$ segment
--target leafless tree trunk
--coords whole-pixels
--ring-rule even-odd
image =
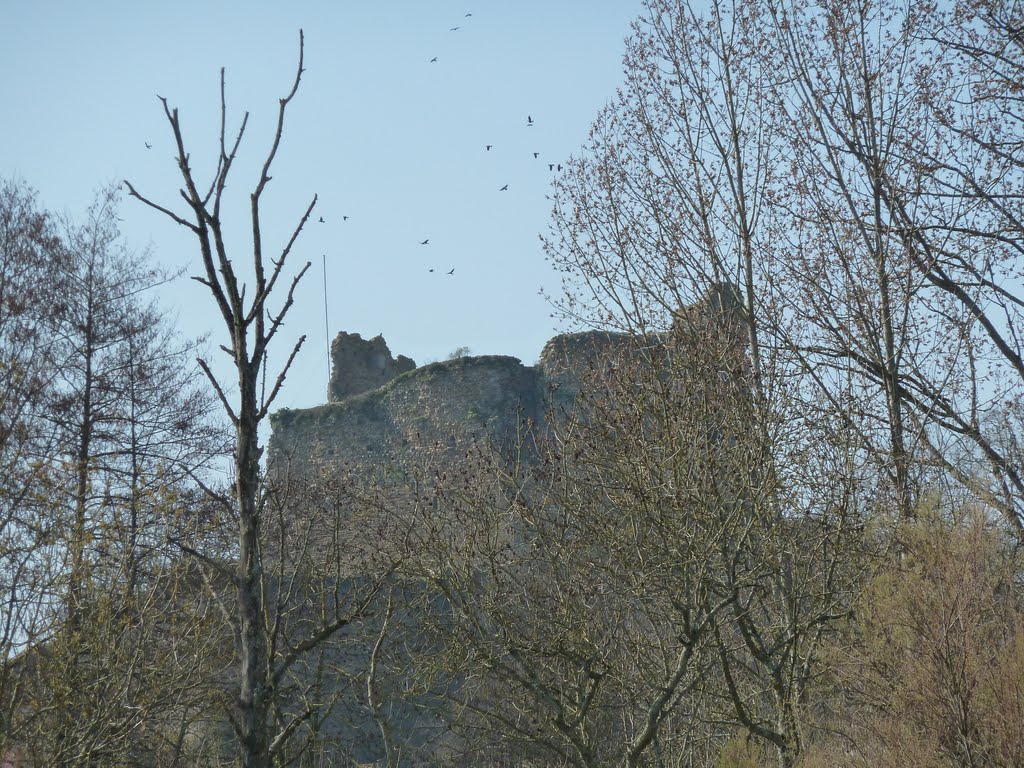
[[[292,303],[295,287],[309,266],[308,261],[292,279],[281,308],[269,315],[267,304],[286,263],[290,250],[316,204],[315,196],[268,273],[263,248],[260,209],[261,196],[270,179],[269,172],[282,138],[286,108],[298,90],[303,70],[301,33],[299,63],[291,91],[280,102],[277,128],[257,185],[251,195],[253,294],[247,302],[243,285],[227,252],[222,230],[221,206],[226,183],[249,116],[245,116],[232,146],[225,139],[226,108],[223,69],[221,73],[221,138],[217,170],[208,192],[201,193],[194,179],[177,112],[161,99],[177,147],[179,168],[184,182],[183,194],[194,221],[190,222],[138,193],[126,180],[130,194],[193,232],[199,241],[204,274],[196,279],[209,288],[221,314],[230,342],[228,349],[235,366],[239,400],[230,404],[226,391],[205,361],[199,361],[220,399],[235,431],[234,470],[234,511],[238,524],[238,563],[232,578],[236,591],[236,638],[239,664],[238,697],[232,722],[238,738],[240,764],[246,768],[266,768],[285,731],[275,736],[270,717],[276,681],[269,662],[265,637],[266,613],[259,528],[262,508],[259,426],[267,414],[305,337],[299,339],[270,392],[261,394],[261,380],[268,349]]]
[[[226,248],[221,211],[227,180],[247,124],[247,112],[231,145],[227,143],[223,69],[221,73],[220,153],[214,177],[207,191],[201,192],[191,168],[177,111],[161,100],[175,143],[188,211],[184,217],[138,193],[126,180],[130,194],[192,232],[197,237],[204,273],[194,278],[209,289],[223,320],[229,343],[223,346],[234,364],[237,399],[233,402],[205,359],[199,361],[234,428],[234,486],[232,496],[217,496],[228,517],[237,521],[237,563],[232,567],[192,550],[208,567],[228,578],[233,587],[233,623],[238,663],[238,694],[232,716],[240,764],[246,768],[265,768],[285,750],[306,721],[316,716],[316,702],[300,706],[285,699],[282,689],[289,675],[305,656],[327,642],[369,606],[369,597],[341,599],[338,574],[321,582],[321,597],[331,603],[329,610],[318,609],[319,620],[300,638],[286,632],[287,619],[296,609],[287,602],[295,593],[297,573],[268,573],[262,543],[271,530],[267,510],[268,497],[261,472],[260,424],[264,421],[305,338],[300,338],[268,390],[264,388],[268,351],[292,305],[295,288],[310,265],[307,261],[288,282],[279,308],[270,309],[293,247],[317,203],[314,195],[283,248],[273,258],[265,254],[261,217],[261,202],[283,134],[286,110],[298,91],[303,71],[303,39],[301,31],[298,67],[289,93],[279,101],[277,126],[258,181],[249,199],[253,250],[247,269],[253,280],[251,294]]]

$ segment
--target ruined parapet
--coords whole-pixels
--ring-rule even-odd
[[[394,359],[382,335],[364,341],[358,333],[340,332],[333,340],[331,346],[332,371],[328,391],[328,402],[336,402],[369,391],[377,389],[401,374],[416,368],[415,361],[402,355]]]
[[[619,349],[631,339],[627,335],[602,331],[587,331],[587,332],[563,334],[554,337],[545,344],[537,364],[542,390],[539,395],[556,413],[571,410],[583,382],[586,378],[608,365]]]
[[[595,331],[558,335],[546,344],[535,367],[525,366],[517,359],[503,356],[464,357],[418,367],[406,356],[393,357],[381,335],[365,341],[359,334],[339,333],[332,343],[332,373],[327,404],[315,408],[280,411],[272,417],[271,457],[281,462],[297,461],[300,465],[314,459],[335,465],[351,463],[387,466],[428,445],[455,451],[468,440],[482,437],[504,443],[516,436],[522,419],[542,427],[549,412],[557,416],[573,411],[580,390],[592,382],[600,392],[606,391],[607,374],[631,369],[638,364],[656,364],[665,370],[737,372],[745,365],[746,340],[742,296],[734,286],[724,283],[712,286],[701,301],[675,312],[672,330],[644,335]],[[665,368],[666,353],[683,355]]]
[[[731,283],[722,282],[712,284],[700,299],[693,305],[680,308],[673,313],[673,331],[683,337],[704,334],[711,330],[717,333],[726,333],[742,340],[746,328],[745,303],[738,287]]]
[[[537,366],[542,389],[541,398],[556,416],[573,410],[579,390],[597,382],[618,367],[635,365],[638,361],[647,360],[663,346],[663,334],[650,334],[643,336],[603,331],[588,331],[560,335],[549,340],[542,351]]]
[[[679,309],[674,314],[671,333],[666,338],[666,343],[676,355],[680,355],[695,372],[702,370],[732,377],[737,381],[749,374],[748,361],[750,327],[743,298],[738,287],[729,283],[717,283],[711,285],[700,300],[691,306]]]
[[[482,356],[432,363],[404,373],[383,386],[313,408],[297,410],[284,409],[272,415],[271,459],[304,463],[314,456],[331,464],[371,464],[382,467],[397,461],[414,447],[439,446],[442,450],[455,449],[469,439],[480,437],[505,441],[514,435],[520,417],[538,418],[536,371],[510,356]]]

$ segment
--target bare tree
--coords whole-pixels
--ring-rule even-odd
[[[818,485],[813,503],[809,487],[781,487],[761,431],[750,427],[765,409],[755,392],[741,308],[716,295],[677,316],[672,330],[660,335],[582,335],[600,346],[587,364],[576,359],[583,385],[572,413],[524,429],[513,448],[459,443],[456,456],[423,454],[424,467],[407,493],[385,498],[385,508],[406,510],[407,525],[397,527],[412,547],[403,571],[428,584],[448,608],[422,620],[433,627],[437,640],[417,662],[416,673],[449,682],[450,706],[443,711],[457,737],[446,747],[477,764],[620,766],[710,764],[735,724],[742,723],[791,766],[801,753],[798,703],[816,680],[815,652],[849,608],[851,572],[838,510],[844,482]],[[825,464],[831,457],[823,451],[805,453],[805,461]]]
[[[216,495],[226,518],[237,522],[237,562],[233,564],[189,550],[231,585],[233,606],[229,611],[235,639],[238,666],[237,697],[231,713],[240,764],[249,768],[263,768],[284,755],[303,724],[316,718],[319,704],[315,698],[289,700],[289,674],[367,608],[367,600],[338,599],[313,613],[315,620],[296,621],[286,633],[286,619],[297,611],[292,598],[305,605],[310,595],[288,573],[268,573],[262,538],[271,532],[267,496],[260,464],[263,451],[258,432],[281,388],[290,365],[305,339],[300,338],[269,387],[264,389],[268,352],[293,302],[295,288],[310,265],[307,261],[287,283],[279,308],[270,309],[293,248],[316,203],[315,195],[276,258],[265,255],[260,205],[283,134],[286,110],[298,91],[303,71],[303,37],[300,31],[298,68],[290,91],[279,103],[277,126],[258,181],[250,196],[252,247],[248,270],[253,282],[251,294],[236,263],[229,255],[223,233],[222,204],[227,181],[248,122],[246,113],[232,144],[227,143],[224,74],[221,70],[220,153],[210,186],[202,192],[191,167],[177,110],[160,98],[175,142],[187,211],[183,216],[141,194],[126,180],[130,194],[195,234],[201,252],[202,274],[194,278],[209,289],[224,322],[228,343],[222,347],[230,357],[236,374],[237,399],[232,403],[229,387],[216,377],[206,360],[199,360],[235,431],[232,493]],[[340,594],[341,584],[329,580],[323,588]]]
[[[794,78],[781,77],[771,2],[712,3],[705,13],[686,2],[650,2],[627,45],[625,85],[595,123],[588,148],[558,183],[547,253],[568,276],[565,311],[578,320],[643,333],[670,329],[680,309],[716,284],[736,284],[752,403],[746,423],[764,454],[750,458],[751,483],[766,490],[757,508],[756,535],[745,552],[765,569],[749,596],[741,585],[713,637],[719,664],[719,720],[734,720],[776,753],[781,765],[794,765],[803,750],[800,704],[820,675],[816,660],[822,641],[847,617],[855,578],[856,533],[864,514],[888,508],[880,496],[909,518],[915,497],[900,361],[885,350],[902,349],[916,329],[900,312],[905,296],[890,241],[828,230],[850,222],[817,205],[824,199],[840,212],[846,200],[819,193],[820,170],[793,136],[787,110]],[[845,262],[853,293],[862,298],[863,333],[852,340],[886,363],[865,371],[844,358],[850,338],[815,344],[835,327],[850,328],[848,318],[837,324],[828,258],[852,254]]]
[[[170,278],[147,265],[147,254],[135,254],[125,246],[117,226],[118,191],[110,187],[101,191],[82,223],[67,222],[63,242],[67,255],[61,280],[66,289],[61,315],[50,321],[55,372],[48,416],[61,431],[61,451],[75,459],[69,464],[67,507],[73,510],[67,532],[70,560],[69,610],[74,621],[75,593],[90,579],[93,568],[119,568],[132,585],[140,579],[143,568],[165,556],[166,516],[155,512],[145,501],[162,487],[173,487],[191,476],[200,477],[219,451],[215,429],[209,419],[213,401],[197,385],[198,369],[187,362],[198,345],[180,340],[164,318],[163,310],[145,297],[147,293]]]
[[[53,603],[59,591],[60,565],[54,544],[56,524],[38,491],[46,486],[58,451],[57,435],[45,415],[54,377],[52,339],[48,331],[47,315],[61,313],[64,255],[53,218],[39,208],[35,194],[24,182],[5,180],[0,184],[0,473],[3,479],[0,500],[0,641],[0,755],[8,753],[28,719],[19,705],[29,671],[21,660],[27,650],[48,637],[53,628]]]
[[[810,333],[791,345],[811,366],[856,383],[853,399],[830,386],[829,399],[858,417],[867,446],[891,480],[904,517],[910,516],[919,488],[939,472],[1000,509],[1010,525],[1020,529],[1019,496],[1021,488],[1015,442],[1020,375],[1017,335],[1019,302],[1011,286],[1019,255],[1019,121],[1012,117],[1020,50],[1012,41],[1016,8],[966,2],[948,9],[878,1],[857,6],[827,2],[769,4],[764,49],[786,69],[775,90],[795,184],[778,195],[782,210],[771,239],[791,255],[788,277],[793,310],[809,318]]]
[[[931,52],[921,91],[931,131],[910,133],[904,156],[920,178],[921,194],[917,201],[898,185],[888,185],[886,200],[894,230],[903,241],[913,268],[929,291],[931,315],[962,351],[956,373],[945,378],[918,376],[911,388],[922,419],[941,428],[943,435],[929,447],[942,468],[989,503],[1001,508],[1006,519],[1020,531],[1024,525],[1023,484],[1019,449],[1021,414],[1019,406],[1024,376],[1020,335],[1022,295],[1015,287],[1022,253],[1022,128],[1019,112],[1019,81],[1024,65],[1020,28],[1023,11],[1018,3],[961,2],[927,15],[914,31],[917,44]],[[964,472],[954,456],[943,456],[943,447],[965,443],[990,471]]]
[[[155,308],[142,300],[152,274],[124,249],[115,227],[115,196],[105,190],[82,223],[68,221],[62,230],[36,206],[33,193],[21,184],[3,184],[0,334],[4,376],[1,455],[4,463],[2,571],[3,575],[2,754],[42,765],[88,765],[97,762],[172,762],[171,753],[200,757],[180,736],[209,712],[209,639],[218,635],[207,604],[180,588],[188,579],[155,531],[174,518],[184,475],[201,471],[202,458],[210,453],[203,400],[189,383],[188,366],[181,366],[181,347]],[[179,609],[171,621],[164,612],[172,605]]]

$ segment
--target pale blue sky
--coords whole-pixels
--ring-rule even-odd
[[[531,364],[556,327],[539,289],[558,292],[558,281],[545,262],[538,237],[548,227],[550,164],[563,161],[585,143],[590,122],[622,80],[621,56],[630,21],[641,11],[641,0],[395,0],[391,2],[167,2],[0,0],[3,24],[0,34],[0,175],[19,175],[38,190],[45,206],[74,213],[84,209],[98,185],[127,177],[145,194],[180,209],[171,138],[156,93],[179,107],[198,178],[209,179],[218,133],[218,68],[227,67],[229,127],[237,127],[244,109],[250,112],[250,126],[229,189],[229,246],[238,260],[249,254],[247,200],[271,137],[278,98],[286,93],[295,72],[299,27],[305,29],[307,70],[293,106],[264,206],[267,247],[280,246],[314,192],[320,195],[316,214],[327,221],[308,226],[291,261],[313,261],[277,353],[303,332],[309,338],[277,406],[304,407],[324,402],[326,381],[321,254],[326,254],[331,332],[383,333],[393,351],[427,363],[465,344],[476,354],[511,354]],[[123,231],[135,247],[151,246],[160,261],[195,270],[199,255],[190,234],[128,198],[122,207]],[[210,331],[216,345],[225,338],[209,297],[198,284],[182,279],[162,299],[187,335]]]

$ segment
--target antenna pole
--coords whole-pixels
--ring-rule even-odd
[[[327,365],[327,389],[330,389],[331,364],[330,343],[331,343],[330,336],[328,314],[328,300],[326,270],[326,254],[322,255],[323,272],[324,304],[325,333],[327,357],[326,359]]]

